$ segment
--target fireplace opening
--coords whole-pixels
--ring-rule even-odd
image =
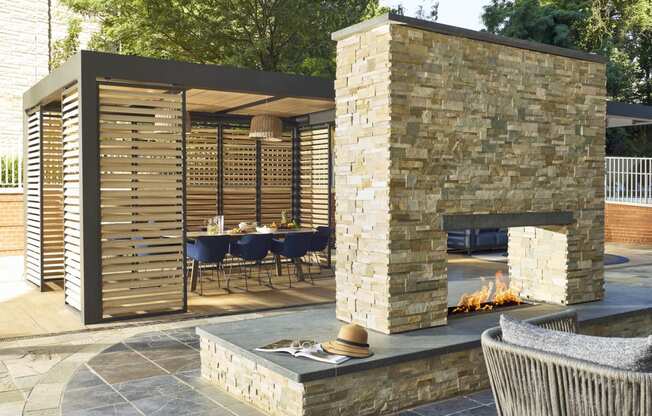
[[[503,310],[524,305],[526,301],[519,296],[519,291],[511,286],[507,258],[508,232],[507,228],[495,228],[458,231],[448,231],[447,273],[448,277],[448,316],[459,316],[475,313],[485,313]]]
[[[489,280],[480,288],[472,292],[462,294],[459,299],[456,305],[448,307],[448,316],[461,315],[476,312],[487,312],[525,304],[525,302],[509,284],[509,278],[501,271],[497,271],[494,280]]]

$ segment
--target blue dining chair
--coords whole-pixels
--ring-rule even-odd
[[[243,237],[231,243],[230,252],[232,256],[241,259],[240,267],[241,273],[247,261],[256,263],[258,271],[258,283],[262,285],[260,277],[262,269],[262,261],[267,255],[270,250],[272,242],[272,234],[251,234]],[[244,269],[245,289],[248,290],[248,280],[250,276],[247,272],[246,266]],[[268,269],[265,269],[268,278],[269,286],[272,287],[271,274]]]
[[[315,261],[319,269],[321,266],[318,254],[325,251],[329,247],[332,230],[330,227],[324,226],[319,226],[313,234],[310,243],[308,250],[308,254],[310,254]],[[312,281],[312,275],[310,269],[310,261],[308,264],[308,271]]]
[[[291,260],[295,267],[295,275],[299,280],[299,270],[301,258],[305,256],[309,248],[313,233],[311,232],[294,232],[286,235],[284,240],[272,239],[272,252],[277,256],[282,256]],[[288,274],[289,284],[291,288],[291,278],[288,264]],[[311,280],[312,282],[312,276],[310,276]]]
[[[223,262],[225,257],[229,250],[230,237],[226,236],[201,236],[192,241],[187,242],[186,247],[186,253],[187,257],[192,259],[197,263],[200,287],[200,294],[203,295],[203,276],[201,263],[208,264],[216,264],[218,288],[220,285],[220,280],[219,275],[221,271],[224,275]],[[225,275],[227,282],[227,290],[228,288],[228,279]]]

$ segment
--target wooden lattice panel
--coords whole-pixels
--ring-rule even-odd
[[[100,111],[100,169],[101,191],[102,285],[103,318],[181,310],[184,306],[183,259],[183,137],[182,130],[183,116],[182,93],[165,90],[119,86],[99,85]]]
[[[63,213],[64,219],[63,223],[64,257],[64,290],[66,303],[81,311],[81,241],[80,198],[80,145],[79,100],[77,84],[65,89],[62,95],[62,134],[63,152],[62,156],[63,164]]]
[[[325,226],[329,225],[329,152],[330,148],[329,143],[331,135],[328,126],[302,128],[300,133],[300,213],[302,225],[310,227]]]
[[[274,222],[279,223],[281,219],[282,211],[286,211],[287,218],[291,220],[292,212],[292,144],[288,140],[281,143],[276,143],[262,142],[261,147],[261,222],[267,224]]]
[[[239,127],[225,127],[223,131],[223,209],[226,227],[232,227],[243,221],[248,222],[256,221],[256,178],[257,174],[256,157],[256,140],[248,137],[248,129]]]
[[[26,235],[25,246],[25,276],[27,280],[36,285],[41,286],[43,264],[42,259],[42,230],[41,226],[42,180],[41,170],[42,166],[42,150],[41,146],[42,134],[41,112],[37,110],[27,114],[27,144],[25,166],[25,193],[26,205],[25,228]]]
[[[64,267],[63,182],[63,150],[61,112],[56,111],[45,111],[42,118],[43,122],[42,158],[43,164],[42,176],[43,186],[42,212],[43,242],[43,279],[60,279],[64,277]]]
[[[217,214],[218,197],[217,193],[218,181],[218,169],[217,128],[203,128],[195,127],[186,136],[186,164],[187,168],[186,179],[186,199],[187,231],[199,231],[205,228],[206,221]]]

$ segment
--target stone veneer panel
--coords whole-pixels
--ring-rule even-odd
[[[390,414],[426,403],[490,388],[482,351],[479,345],[445,354],[329,378],[302,383],[291,380],[252,361],[209,339],[201,337],[201,371],[204,378],[234,396],[273,416],[350,416]],[[652,330],[652,309],[597,320],[580,325],[580,332],[589,335],[619,337],[648,336]]]
[[[572,211],[576,222],[565,229],[567,249],[531,248],[543,238],[527,242],[521,232],[519,239],[524,246],[509,253],[536,253],[539,259],[511,259],[513,283],[539,299],[559,303],[572,303],[600,299],[603,295],[603,190],[606,101],[604,64],[437,33],[388,21],[338,38],[337,57],[335,158],[337,258],[337,317],[387,334],[447,323],[446,235],[441,226],[445,214],[497,214]],[[542,264],[549,253],[555,266],[538,277],[527,264],[535,261]]]

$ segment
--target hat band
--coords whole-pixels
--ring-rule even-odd
[[[336,340],[339,342],[352,346],[360,347],[364,348],[368,348],[369,346],[369,344],[362,343],[358,343],[351,341],[345,340],[338,337]]]

